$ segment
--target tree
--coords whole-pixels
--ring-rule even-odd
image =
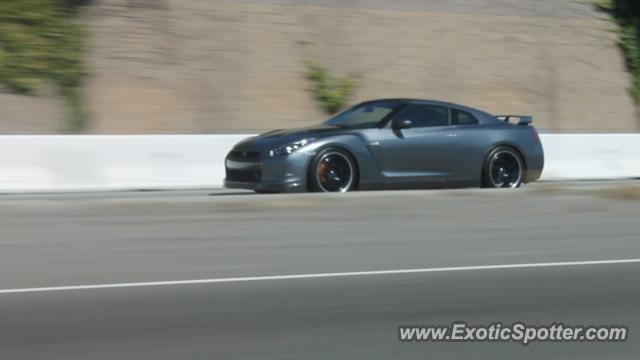
[[[0,0],[0,84],[10,91],[25,94],[33,94],[43,80],[55,84],[61,96],[66,100],[69,109],[65,129],[71,132],[80,132],[87,126],[87,116],[83,106],[80,89],[86,74],[84,63],[84,31],[76,16],[77,0]]]

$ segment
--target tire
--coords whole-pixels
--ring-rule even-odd
[[[490,151],[485,160],[483,168],[483,183],[484,187],[493,188],[515,188],[519,187],[523,184],[525,172],[524,162],[518,151],[509,146],[499,146]]]
[[[308,175],[310,191],[329,192],[346,192],[354,189],[357,183],[357,170],[356,163],[352,156],[347,152],[339,148],[331,147],[319,151],[314,158],[310,165]]]

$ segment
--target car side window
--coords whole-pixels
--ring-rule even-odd
[[[452,109],[452,125],[472,125],[477,124],[479,123],[477,119],[471,113],[464,111],[456,109]]]
[[[426,127],[445,126],[449,125],[449,116],[447,107],[421,104],[410,104],[402,110],[394,117],[401,120],[410,120],[412,123],[412,128],[421,127]]]

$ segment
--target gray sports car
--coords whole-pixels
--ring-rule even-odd
[[[356,189],[460,187],[477,186],[500,188],[514,188],[539,178],[544,164],[543,150],[536,130],[530,125],[533,117],[512,115],[495,116],[476,109],[441,101],[407,99],[384,99],[365,102],[354,106],[331,118],[319,126],[298,129],[276,130],[243,140],[232,149],[226,158],[225,187],[251,189],[257,192],[313,191],[344,192]],[[510,119],[519,119],[515,125]]]

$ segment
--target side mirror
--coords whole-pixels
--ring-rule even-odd
[[[411,128],[412,126],[412,121],[407,119],[403,119],[405,120],[394,120],[392,124],[393,129],[404,129]]]

